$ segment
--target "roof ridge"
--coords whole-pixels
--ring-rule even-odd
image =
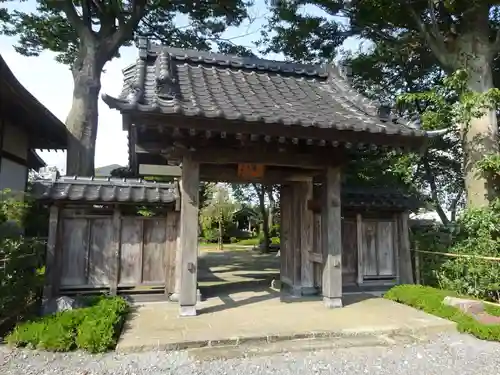
[[[240,68],[261,71],[280,73],[284,73],[314,77],[328,78],[328,70],[324,64],[315,64],[297,63],[289,61],[283,61],[267,59],[258,57],[240,56],[215,52],[164,46],[146,41],[138,42],[140,58],[145,59],[149,56],[158,56],[162,54],[167,54],[170,58],[178,61],[182,61],[227,67]]]

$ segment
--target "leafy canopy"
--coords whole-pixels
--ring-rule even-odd
[[[44,49],[56,52],[58,61],[70,65],[82,57],[82,52],[92,49],[101,54],[104,63],[117,54],[119,47],[130,44],[134,36],[141,35],[150,37],[167,45],[185,48],[208,49],[215,43],[224,52],[249,52],[235,45],[231,40],[221,38],[222,33],[229,27],[241,24],[248,16],[248,8],[252,2],[243,0],[228,1],[222,0],[182,1],[148,0],[130,0],[126,1],[108,0],[28,0],[0,0],[0,12],[1,32],[7,35],[19,37],[18,43],[15,47],[16,51],[27,56],[38,56]],[[27,3],[33,10],[27,10],[26,4],[19,3]]]

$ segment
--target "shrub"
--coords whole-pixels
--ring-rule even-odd
[[[109,298],[100,297],[84,301],[91,306],[63,312],[41,318],[37,320],[20,324],[7,336],[6,340],[10,345],[19,346],[24,346],[52,351],[69,351],[78,348],[94,353],[101,352],[111,349],[115,346],[125,318],[128,311],[128,305],[124,299],[120,297]]]
[[[30,204],[27,196],[14,194],[6,190],[0,194],[0,321],[6,321],[10,318],[14,318],[25,312],[26,308],[36,300],[40,293],[43,282],[43,267],[44,243],[36,238],[28,238],[23,235],[23,227]]]
[[[437,273],[437,280],[441,288],[455,291],[460,294],[473,296],[479,298],[491,300],[498,300],[500,296],[500,262],[482,259],[480,257],[497,257],[500,252],[500,201],[496,201],[489,208],[473,209],[466,210],[459,223],[459,229],[455,242],[448,252],[466,255],[470,257],[448,258],[440,267]]]
[[[457,323],[457,329],[462,332],[471,334],[481,339],[493,341],[500,341],[500,325],[490,325],[482,324],[471,316],[466,314],[454,307],[443,304],[443,299],[447,296],[457,296],[457,292],[433,288],[432,287],[417,285],[399,285],[389,290],[384,296],[384,298],[413,307],[433,315],[453,321]],[[485,304],[486,311],[491,315],[500,316],[500,307],[495,305]]]

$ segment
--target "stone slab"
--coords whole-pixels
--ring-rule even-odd
[[[287,341],[324,339],[333,340],[348,337],[364,337],[380,335],[409,335],[434,333],[455,329],[455,323],[442,319],[394,302],[367,295],[356,295],[342,298],[345,307],[337,309],[326,309],[320,300],[282,302],[280,294],[273,291],[240,292],[212,298],[198,304],[197,309],[198,315],[187,318],[179,317],[178,304],[163,302],[138,305],[130,315],[117,346],[118,352],[128,352],[160,349],[165,350],[176,350],[200,348],[233,347],[243,345],[256,345]]]

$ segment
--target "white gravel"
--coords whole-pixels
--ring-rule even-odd
[[[500,344],[477,340],[470,336],[454,333],[436,337],[430,342],[423,344],[401,345],[389,347],[361,347],[312,352],[290,353],[222,360],[201,361],[191,358],[187,352],[155,352],[121,355],[113,353],[102,355],[91,355],[80,353],[61,354],[43,353],[26,350],[13,350],[0,346],[0,374],[7,375],[57,374],[114,375],[192,375],[196,374],[213,375],[249,375],[253,374],[296,375],[320,374],[351,375],[363,374],[392,375],[458,375],[496,375],[500,373]]]

